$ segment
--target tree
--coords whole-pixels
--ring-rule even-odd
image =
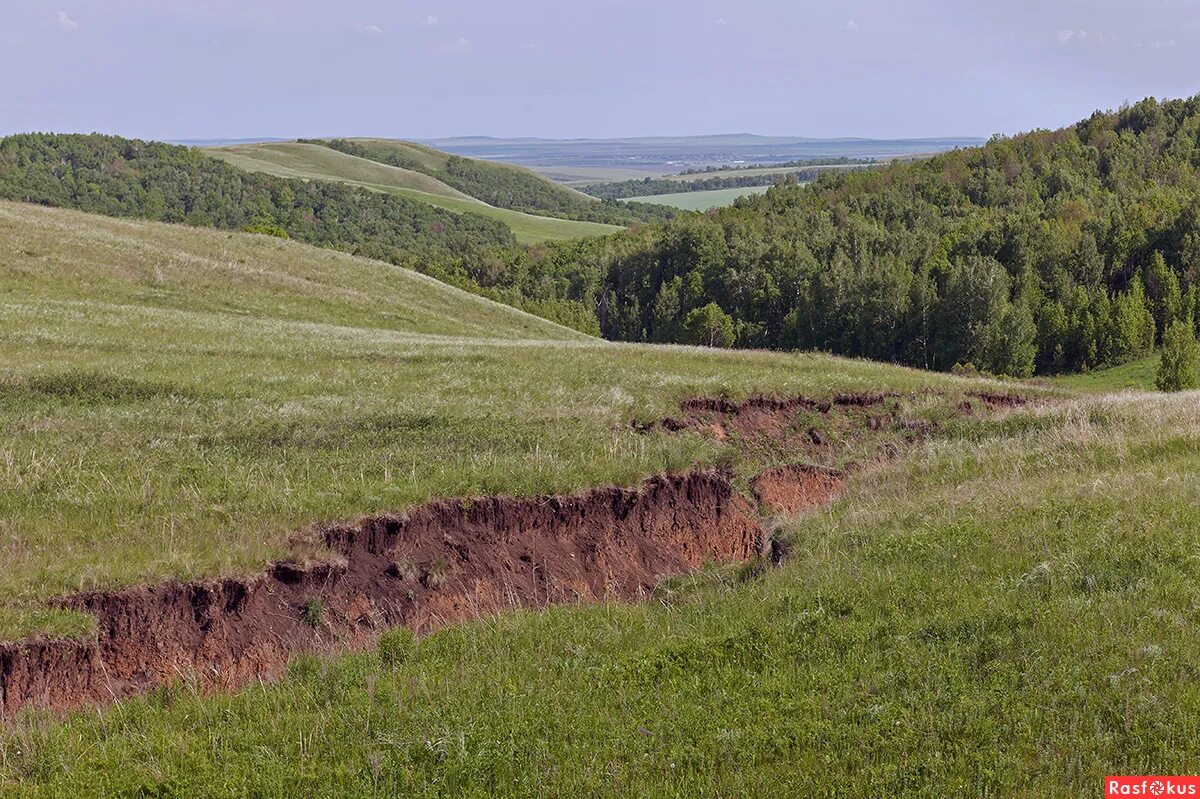
[[[1198,356],[1196,339],[1190,321],[1178,320],[1171,324],[1165,334],[1162,354],[1156,377],[1156,386],[1162,391],[1177,391],[1195,388],[1200,384],[1200,375],[1197,364]]]
[[[685,343],[727,348],[734,344],[734,330],[732,318],[715,303],[710,303],[688,313],[684,321],[684,331]]]
[[[651,339],[658,342],[665,342],[673,340],[675,333],[677,318],[680,312],[680,295],[682,288],[682,279],[677,276],[661,285],[653,305],[651,324]]]
[[[1155,336],[1155,325],[1153,317],[1147,305],[1145,292],[1140,278],[1135,278],[1130,291],[1118,297],[1115,302],[1111,319],[1112,327],[1112,351],[1110,355],[1113,362],[1123,362],[1146,354],[1153,347]]]
[[[1174,319],[1180,315],[1181,307],[1181,291],[1178,278],[1168,265],[1160,252],[1155,251],[1150,260],[1143,270],[1143,279],[1151,312],[1154,317],[1157,331],[1162,335]]]
[[[1002,316],[1008,296],[1010,280],[1003,267],[994,258],[974,256],[952,266],[945,293],[940,299],[935,324],[938,334],[935,344],[935,368],[947,368],[959,362],[974,362],[984,357],[990,326]]]
[[[1007,303],[999,316],[989,324],[984,349],[984,362],[991,373],[1018,377],[1028,377],[1033,373],[1037,351],[1036,338],[1038,331],[1031,312],[1024,301]]]

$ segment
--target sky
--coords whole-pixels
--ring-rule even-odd
[[[1182,97],[1200,93],[1200,0],[914,0],[823,0],[376,0],[3,0],[0,12],[0,134],[36,130],[107,133],[162,139],[367,135],[414,138],[460,135],[591,137],[741,133],[826,137],[984,136],[1059,126],[1145,96]]]

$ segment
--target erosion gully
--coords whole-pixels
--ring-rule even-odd
[[[634,488],[606,487],[571,495],[521,498],[494,496],[432,501],[402,513],[365,517],[355,522],[322,526],[310,532],[327,546],[331,556],[318,561],[279,560],[258,574],[75,593],[50,602],[96,616],[96,635],[86,639],[54,639],[41,636],[0,644],[0,721],[28,707],[59,709],[109,703],[187,677],[206,690],[227,690],[279,673],[293,656],[307,652],[327,653],[370,647],[387,628],[402,624],[421,632],[513,608],[602,599],[637,600],[649,596],[663,577],[689,571],[708,563],[779,557],[763,514],[794,514],[829,504],[839,495],[848,470],[817,463],[834,459],[852,437],[876,436],[878,459],[896,455],[897,442],[913,443],[931,432],[930,424],[903,420],[903,397],[876,393],[839,395],[829,399],[754,397],[741,402],[707,398],[684,401],[680,415],[640,429],[691,430],[751,454],[795,459],[763,470],[749,482],[751,499],[738,492],[731,475],[718,469],[656,476]],[[975,393],[957,405],[963,413],[1020,404],[1020,396]]]

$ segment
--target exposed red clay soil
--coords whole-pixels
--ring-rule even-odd
[[[911,442],[931,431],[925,422],[906,422],[898,418],[899,395],[894,393],[871,392],[839,394],[825,400],[796,396],[783,398],[756,396],[738,402],[722,398],[700,398],[683,401],[680,406],[682,416],[662,419],[656,426],[672,432],[688,430],[725,442],[731,439],[744,454],[770,454],[772,460],[794,461],[799,458],[828,462],[849,443],[871,435],[881,439],[888,433],[896,433],[899,439]]]
[[[96,639],[87,641],[37,638],[0,645],[0,718],[28,706],[59,708],[112,701],[190,674],[206,689],[226,689],[280,670],[293,654],[358,648],[371,644],[386,627],[403,624],[420,631],[507,608],[600,598],[638,599],[652,591],[660,577],[693,569],[706,562],[748,560],[769,547],[752,507],[720,472],[650,478],[637,489],[605,488],[563,497],[494,497],[430,502],[401,515],[372,517],[321,531],[337,558],[331,562],[305,563],[279,562],[254,577],[219,579],[80,593],[58,600],[59,605],[93,613],[99,622]]]
[[[750,481],[750,487],[758,501],[773,514],[796,514],[830,504],[840,495],[846,478],[846,473],[840,470],[808,465],[787,465],[766,470]]]
[[[420,632],[505,609],[601,598],[627,600],[647,597],[662,577],[694,569],[709,561],[739,561],[762,555],[776,561],[783,551],[762,528],[756,511],[721,471],[654,477],[636,489],[604,488],[567,496],[497,497],[434,501],[400,514],[370,517],[317,530],[333,557],[319,562],[279,561],[255,576],[155,584],[122,590],[79,593],[55,600],[56,605],[95,614],[98,632],[92,640],[29,639],[0,644],[0,720],[25,707],[61,708],[114,701],[186,676],[207,690],[228,689],[280,671],[291,657],[301,652],[332,652],[369,646],[387,628],[402,624]],[[681,403],[682,416],[657,423],[666,430],[693,430],[733,444],[745,455],[793,463],[799,459],[830,461],[862,436],[877,436],[875,457],[893,457],[899,443],[915,441],[931,430],[929,423],[902,420],[895,393],[840,394],[830,399],[753,397],[740,403],[706,397]],[[840,492],[847,473],[815,466],[788,465],[768,469],[750,483],[756,499],[772,513],[795,513],[830,503]],[[1022,405],[1024,398],[974,393],[989,407]]]

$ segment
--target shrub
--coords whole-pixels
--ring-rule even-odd
[[[684,320],[684,331],[685,343],[726,348],[731,347],[734,342],[733,319],[715,303],[709,303],[703,307],[695,309],[688,313]]]
[[[1197,346],[1192,327],[1187,321],[1177,320],[1170,325],[1164,335],[1162,354],[1156,377],[1156,386],[1162,391],[1176,391],[1194,388],[1200,385],[1197,364],[1198,357]]]

